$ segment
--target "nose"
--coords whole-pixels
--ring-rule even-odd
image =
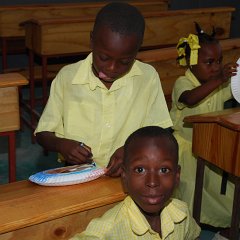
[[[221,63],[215,62],[213,65],[213,69],[215,72],[219,72],[221,69]]]
[[[112,72],[116,71],[114,70],[117,69],[117,62],[113,60],[113,61],[110,62],[108,66],[108,70]]]
[[[159,186],[159,177],[157,172],[151,171],[153,172],[149,172],[146,177],[146,185],[149,187],[153,188]]]

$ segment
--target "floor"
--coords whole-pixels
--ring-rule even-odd
[[[31,137],[30,131],[27,127],[23,127],[25,128],[16,133],[17,139],[17,146],[16,150],[17,158],[17,181],[24,180],[28,179],[30,175],[31,175],[37,172],[56,167],[60,167],[62,165],[56,161],[58,154],[49,152],[47,157],[41,148],[37,143],[32,145],[30,135]],[[0,137],[0,184],[8,184],[8,168],[7,137]],[[214,232],[207,230],[203,230],[201,233],[201,240],[210,240],[214,236]]]

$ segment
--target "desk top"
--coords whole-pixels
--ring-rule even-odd
[[[10,87],[14,87],[23,85],[27,85],[28,84],[28,80],[22,75],[18,73],[6,73],[4,74],[0,74],[0,88]]]
[[[184,119],[185,122],[193,123],[193,143],[192,150],[195,155],[203,159],[233,175],[240,177],[240,108],[234,108],[221,111],[197,115],[193,116],[189,116]]]
[[[232,108],[230,109],[226,109],[222,111],[218,111],[209,113],[196,115],[190,116],[184,118],[184,122],[197,123],[216,123],[222,126],[236,131],[240,131],[240,108]]]
[[[93,181],[85,183],[68,186],[54,187],[39,186],[29,181],[21,181],[0,186],[0,207],[1,211],[0,224],[0,234],[47,221],[55,219],[72,214],[95,208],[120,201],[124,199],[125,195],[122,188],[121,181],[119,178],[102,177]]]

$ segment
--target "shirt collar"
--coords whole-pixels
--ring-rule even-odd
[[[131,228],[134,233],[140,236],[145,234],[146,232],[151,230],[151,228],[149,224],[145,218],[142,214],[139,209],[135,203],[131,198],[132,197],[127,196],[124,201],[124,202],[127,206],[129,217],[131,220],[130,225],[131,223]]]
[[[171,199],[167,205],[162,211],[161,216],[162,235],[162,239],[165,239],[168,235],[174,231],[174,224],[179,223],[184,220],[187,216],[187,214],[180,208],[182,208],[182,204],[181,202],[181,206],[177,203],[179,202],[174,201]]]
[[[174,231],[174,223],[178,223],[184,220],[187,216],[185,212],[181,210],[181,206],[180,208],[177,203],[170,200],[168,204],[162,211],[161,216],[160,214],[161,222],[162,229],[162,239],[165,239],[168,235]],[[145,234],[148,230],[151,234],[158,234],[152,230],[151,227],[146,219],[142,214],[137,206],[132,199],[128,196],[129,197],[126,197],[124,202],[127,206],[130,219],[132,219],[131,224],[132,231],[136,234],[140,236]]]
[[[89,84],[89,88],[94,91],[97,87],[104,88],[105,88],[104,84],[95,76],[92,70],[92,53],[90,53],[86,58],[85,60],[82,60],[78,70],[75,76],[72,81],[72,84]],[[137,60],[136,59],[132,67],[129,72],[122,77],[116,80],[113,84],[110,89],[110,91],[114,91],[124,86],[128,83],[126,82],[130,80],[135,76],[143,74],[142,71],[139,66],[139,61]]]
[[[194,85],[195,87],[196,85],[196,87],[201,85],[201,84],[195,76],[191,71],[190,69],[187,69],[186,73],[185,71],[185,76],[189,79],[191,80]]]

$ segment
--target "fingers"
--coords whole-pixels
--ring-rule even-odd
[[[91,148],[86,145],[82,142],[79,143],[80,148],[83,148],[79,150],[81,151],[80,152],[85,156],[89,158],[92,158],[93,156],[91,150]]]
[[[79,142],[81,143],[75,142],[74,146],[72,147],[68,153],[64,156],[66,161],[71,164],[79,164],[88,163],[92,163],[93,161],[92,157],[93,157],[91,150],[91,148],[84,144],[85,143]]]
[[[112,159],[114,160],[110,161],[108,167],[107,165],[107,169],[105,175],[113,177],[119,177],[121,174],[122,170],[121,165],[122,167],[122,159],[118,158],[119,159]]]

